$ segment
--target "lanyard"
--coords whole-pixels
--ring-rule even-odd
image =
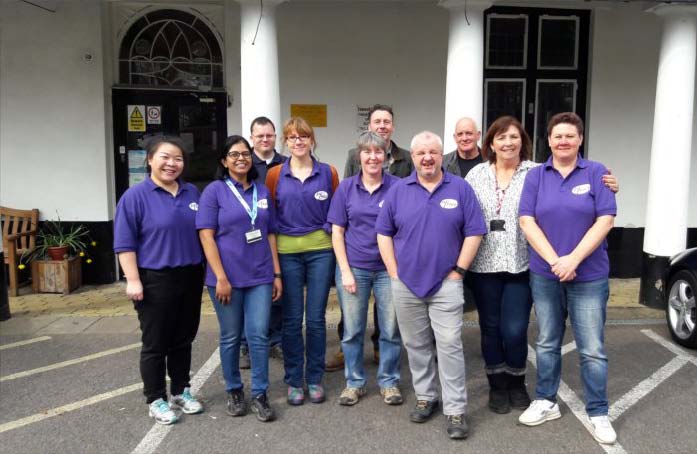
[[[251,223],[253,227],[257,216],[257,210],[258,206],[257,199],[257,189],[255,183],[252,183],[253,189],[253,193],[252,208],[250,209],[249,205],[243,198],[235,186],[230,179],[226,177],[225,182],[251,218]]]

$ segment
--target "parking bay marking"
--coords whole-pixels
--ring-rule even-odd
[[[155,423],[151,429],[136,447],[131,454],[146,454],[153,453],[164,439],[172,428],[172,425],[162,425]],[[214,352],[194,376],[191,382],[191,391],[193,395],[197,394],[203,385],[208,379],[220,364],[220,360],[219,347]]]
[[[4,350],[21,346],[28,345],[39,342],[50,340],[52,338],[49,336],[42,336],[40,337],[24,340],[2,345],[0,345],[0,350]]]
[[[61,362],[21,372],[0,377],[0,382],[12,380],[25,377],[36,374],[69,366],[114,354],[119,353],[137,348],[141,346],[140,342],[108,350]]]
[[[0,425],[0,433],[1,433],[37,422],[91,405],[141,389],[143,387],[142,383],[135,384],[120,388],[104,393],[90,397],[86,399],[55,408],[23,418]]]
[[[585,406],[572,389],[562,380],[560,381],[558,392],[559,397],[568,407],[585,428],[592,434],[592,429],[590,426],[585,410]],[[614,445],[598,444],[607,454],[626,454],[626,452],[618,441]],[[536,355],[535,351],[532,347],[528,346],[528,360],[536,368]],[[575,349],[575,343],[573,342],[562,347],[562,352],[567,353]]]

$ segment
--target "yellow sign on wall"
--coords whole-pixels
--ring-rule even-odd
[[[303,117],[312,127],[327,127],[327,104],[290,104],[290,112],[291,116]]]
[[[146,132],[145,113],[145,105],[128,105],[127,113],[128,117],[128,132]]]

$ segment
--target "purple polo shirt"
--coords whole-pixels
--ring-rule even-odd
[[[275,213],[267,187],[257,183],[257,194],[258,206],[255,227],[261,230],[263,239],[250,244],[246,242],[245,234],[252,229],[251,218],[223,179],[209,184],[202,193],[196,218],[196,229],[213,229],[216,243],[225,273],[232,287],[242,288],[272,283],[274,279],[274,273],[271,249],[268,240],[268,233],[276,233]],[[235,186],[251,209],[252,207],[253,190],[251,185],[245,192],[240,183],[234,182]],[[218,281],[208,263],[206,272],[205,285],[214,287]]]
[[[440,289],[442,282],[455,266],[465,237],[483,235],[487,233],[487,228],[476,196],[470,185],[461,178],[446,172],[437,187],[430,193],[420,184],[415,171],[409,176],[394,183],[385,200],[376,222],[376,232],[393,238],[399,278],[418,298],[430,297]]]
[[[303,182],[292,175],[289,168],[292,157],[282,164],[276,189],[276,206],[279,233],[291,236],[301,236],[322,229],[330,233],[330,226],[327,222],[327,216],[333,192],[331,167],[327,164],[319,162],[313,158],[313,168],[309,177]]]
[[[204,260],[195,225],[195,220],[199,199],[199,191],[194,185],[180,181],[176,197],[157,185],[148,177],[142,182],[128,189],[118,202],[114,221],[114,253],[136,252],[138,268],[159,269],[199,264]]]
[[[400,179],[390,174],[383,173],[382,183],[372,194],[367,191],[361,179],[361,173],[343,180],[338,187],[332,199],[328,215],[328,223],[345,228],[345,238],[346,252],[350,266],[373,271],[380,271],[385,269],[377,244],[377,237],[375,231],[375,224],[381,205],[393,183]]]
[[[519,216],[533,216],[558,256],[564,256],[572,252],[600,215],[616,215],[617,209],[614,193],[602,183],[602,176],[609,173],[603,164],[583,159],[579,155],[576,168],[565,178],[552,166],[552,156],[543,165],[528,171],[522,193],[519,208]],[[606,240],[577,267],[575,282],[585,282],[609,277],[609,262],[607,252],[607,242]],[[530,270],[551,279],[557,280],[549,264],[530,246]]]

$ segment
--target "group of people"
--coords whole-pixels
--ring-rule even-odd
[[[242,416],[250,409],[261,422],[275,419],[267,395],[270,351],[282,350],[288,404],[321,403],[327,398],[322,382],[325,370],[344,369],[346,384],[338,399],[340,405],[353,406],[367,393],[363,351],[370,296],[374,296],[374,359],[378,363],[377,380],[384,404],[401,405],[400,366],[402,344],[406,350],[416,402],[408,418],[419,424],[430,419],[442,403],[449,438],[467,438],[465,364],[461,335],[464,300],[473,296],[478,311],[485,370],[490,386],[488,407],[498,414],[523,409],[518,422],[531,427],[561,417],[556,398],[561,372],[561,345],[568,316],[579,351],[586,409],[593,436],[601,443],[615,443],[616,435],[608,419],[607,362],[603,339],[608,290],[609,265],[605,240],[616,214],[617,181],[603,165],[582,158],[583,122],[575,113],[560,113],[550,119],[547,132],[551,156],[542,166],[531,161],[532,143],[518,119],[503,116],[491,124],[479,149],[480,132],[474,119],[458,120],[453,136],[458,148],[444,157],[442,139],[428,130],[414,135],[408,152],[393,143],[394,119],[391,107],[376,104],[369,113],[369,126],[349,152],[344,179],[340,182],[335,167],[318,161],[314,131],[305,119],[292,117],[283,124],[282,141],[290,157],[275,152],[275,127],[265,116],[255,119],[251,127],[252,147],[242,135],[229,136],[221,150],[215,179],[201,193],[181,179],[186,154],[179,138],[155,138],[146,151],[151,178],[129,189],[117,204],[114,243],[141,326],[143,343],[140,365],[150,415],[163,425],[177,421],[176,406],[188,415],[203,412],[203,406],[190,391],[191,346],[200,319],[201,287],[205,282],[220,324],[220,351],[229,415]],[[335,281],[343,318],[340,327],[341,350],[325,360],[326,338],[325,310],[331,283]],[[538,325],[536,397],[531,401],[525,385],[528,321],[534,303]],[[251,369],[251,401],[247,404],[240,372],[240,351],[248,352]],[[165,384],[166,373],[171,379],[169,401]]]

